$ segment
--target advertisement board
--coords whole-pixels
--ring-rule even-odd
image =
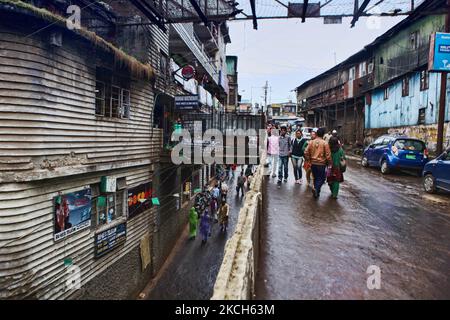
[[[54,218],[55,222],[54,227],[54,240],[56,241],[62,239],[71,234],[83,229],[88,228],[91,224],[91,201],[92,197],[90,187],[82,190],[54,197]]]
[[[116,248],[122,244],[126,241],[126,223],[124,222],[107,230],[100,232],[95,235],[95,256],[96,258],[100,257]]]
[[[450,72],[450,33],[442,33],[438,32],[431,35],[430,47],[429,64],[429,71],[438,72]]]
[[[153,195],[152,182],[147,182],[149,183],[142,184],[136,187],[132,188],[128,190],[128,218],[130,219],[151,208],[152,204],[151,199]]]

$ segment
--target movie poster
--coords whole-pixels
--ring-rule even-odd
[[[59,240],[73,233],[88,227],[91,225],[91,189],[89,188],[79,191],[54,197],[55,219],[54,241]]]

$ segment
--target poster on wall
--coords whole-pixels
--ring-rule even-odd
[[[126,241],[126,223],[121,223],[121,224],[99,233],[95,237],[95,257],[100,257],[116,248],[121,245]]]
[[[130,219],[147,210],[151,208],[153,202],[151,201],[153,194],[152,182],[147,182],[149,183],[142,184],[136,187],[132,188],[128,190],[128,218]]]
[[[91,223],[91,201],[92,197],[90,188],[86,188],[86,189],[75,192],[57,196],[54,199],[55,224],[54,233],[54,240],[56,241],[62,239],[71,234],[83,229],[90,227]]]

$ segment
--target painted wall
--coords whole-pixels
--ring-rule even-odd
[[[426,113],[425,124],[433,124],[437,123],[439,100],[440,74],[431,73],[429,76],[429,89],[424,91],[420,91],[420,73],[416,72],[409,76],[409,83],[410,91],[408,96],[402,98],[402,80],[398,80],[389,86],[389,98],[384,101],[384,89],[380,88],[372,92],[372,103],[369,107],[366,102],[365,111],[365,129],[378,128],[388,128],[393,127],[418,125],[419,117],[419,109],[426,108]],[[450,121],[450,110],[447,103],[446,117],[446,121]],[[447,101],[450,97],[448,92]]]

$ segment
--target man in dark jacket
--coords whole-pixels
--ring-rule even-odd
[[[290,155],[291,143],[291,137],[287,134],[287,130],[286,126],[282,126],[281,129],[281,134],[279,138],[279,163],[278,170],[279,168],[278,177],[278,188],[282,187],[281,186],[282,180],[284,176],[284,182],[287,182],[288,176],[288,160]]]
[[[296,132],[295,137],[291,144],[291,159],[293,166],[295,181],[296,184],[301,184],[302,182],[302,171],[303,159],[305,147],[307,140],[302,137],[302,132],[299,128]]]

